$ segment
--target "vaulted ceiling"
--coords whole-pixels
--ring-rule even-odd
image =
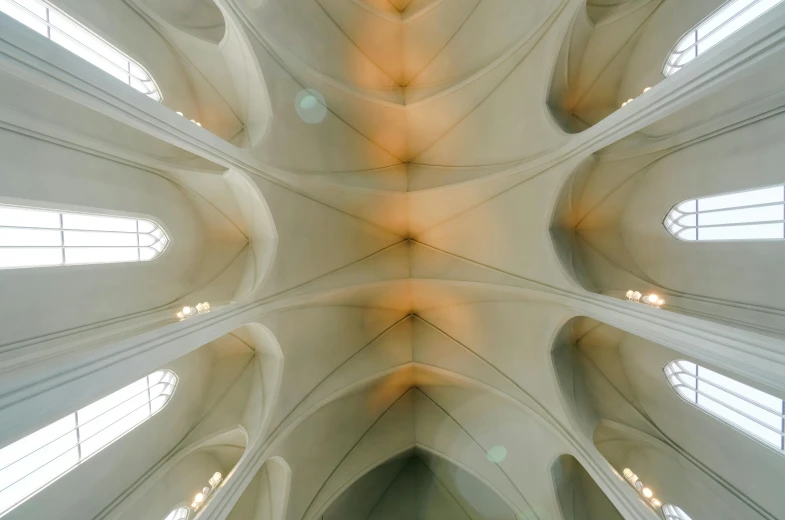
[[[207,0],[57,0],[55,4],[145,64],[164,92],[162,105],[143,97],[0,19],[0,142],[10,169],[0,197],[142,212],[169,222],[180,259],[131,275],[85,269],[71,273],[0,272],[3,317],[0,440],[10,440],[167,363],[193,375],[194,394],[213,396],[208,410],[171,415],[173,446],[153,437],[105,457],[130,469],[101,482],[98,475],[68,476],[7,516],[10,520],[41,518],[85,480],[98,490],[87,500],[65,502],[55,518],[160,519],[170,510],[167,491],[145,483],[179,470],[172,455],[185,445],[204,450],[222,467],[238,466],[199,519],[333,520],[430,519],[511,520],[657,518],[618,474],[629,466],[695,519],[785,518],[780,488],[785,458],[694,409],[669,388],[661,370],[670,359],[690,359],[785,398],[785,312],[780,243],[695,249],[671,242],[661,222],[670,206],[693,196],[782,183],[785,5],[669,79],[661,75],[663,60],[678,37],[721,4],[721,0]],[[621,300],[627,288],[662,293],[668,303],[659,310]],[[206,299],[215,311],[180,323],[172,319],[172,308]],[[239,425],[247,437],[241,443],[232,434]]]

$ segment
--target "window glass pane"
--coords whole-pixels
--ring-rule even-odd
[[[124,217],[119,217],[103,216],[86,214],[64,213],[63,216],[64,229],[81,230],[108,231],[115,231],[136,232],[136,219]]]
[[[771,395],[729,378],[705,368],[701,368],[700,375],[701,379],[713,384],[724,388],[730,391],[743,396],[773,410],[781,411],[782,400]]]
[[[697,240],[697,228],[689,228],[682,231],[679,231],[676,236],[680,239],[683,240],[693,241]]]
[[[699,228],[699,240],[752,240],[779,239],[783,239],[783,224],[764,224],[709,228]]]
[[[110,443],[146,420],[150,415],[148,404],[145,399],[143,403],[134,403],[139,405],[131,410],[130,406],[122,407],[122,411],[117,410],[113,410],[106,415],[112,418],[103,416],[95,421],[100,422],[101,429],[98,429],[96,424],[90,424],[97,429],[89,428],[89,434],[86,430],[82,435],[83,439],[81,446],[83,457],[88,457],[99,451]]]
[[[138,220],[138,231],[143,233],[147,233],[155,231],[157,227],[154,223],[146,220]]]
[[[7,511],[78,463],[77,439],[73,414],[60,420],[0,450],[0,516]]]
[[[146,379],[141,379],[93,403],[79,410],[78,413],[80,426],[109,410],[140,394],[145,394],[147,390]]]
[[[783,205],[776,205],[774,206],[768,206],[729,210],[720,211],[705,213],[700,213],[700,218],[699,222],[701,226],[728,224],[751,222],[778,221],[783,221]]]
[[[754,4],[756,0],[734,0],[727,3],[721,8],[716,11],[699,24],[697,29],[698,39],[703,38],[713,31],[717,30],[722,25],[734,25],[731,22],[738,17],[740,12],[750,7],[750,4]]]
[[[166,404],[173,393],[177,378],[171,371],[166,370],[153,373],[154,380],[167,387],[151,402],[147,376],[78,411],[35,432],[12,444],[0,449],[0,516],[28,498],[71,469],[148,418]]]
[[[686,36],[678,41],[667,60],[662,71],[665,76],[669,76],[679,70],[684,65],[699,55],[705,52],[732,34],[762,15],[771,8],[782,2],[782,0],[729,0],[718,10],[711,14],[703,20]],[[696,46],[691,48],[692,43]]]
[[[65,248],[66,265],[127,262],[138,261],[138,248],[112,247],[114,248],[87,247],[82,247],[78,248]]]
[[[678,226],[687,227],[693,227],[697,225],[697,214],[687,214],[677,218],[679,219],[675,222]]]
[[[675,64],[679,67],[681,67],[685,65],[691,61],[696,58],[696,53],[693,48],[690,52],[686,52],[680,55]]]
[[[58,230],[32,229],[26,228],[6,228],[0,227],[0,247],[21,246],[61,246],[61,232]]]
[[[675,51],[679,52],[683,52],[694,45],[697,41],[697,31],[692,31],[684,36],[675,47]]]
[[[777,430],[781,430],[781,419],[780,414],[775,414],[767,410],[745,400],[737,397],[714,386],[706,382],[701,381],[699,384],[699,390],[698,403],[710,407],[717,404],[742,415],[747,415],[750,419],[757,420],[761,427],[770,426]]]
[[[698,199],[698,207],[699,211],[705,211],[761,204],[768,204],[778,202],[783,202],[784,191],[782,186],[778,186],[756,190],[751,190]]]
[[[697,200],[693,199],[693,200],[686,201],[678,205],[677,204],[677,209],[682,212],[697,212]]]
[[[783,441],[785,434],[785,426],[783,422],[783,400],[713,371],[682,360],[669,363],[664,369],[668,381],[678,394],[688,402],[741,430],[745,433],[779,450],[784,450]],[[684,390],[679,379],[690,378],[691,384],[696,385],[696,390]],[[696,367],[696,372],[692,372],[692,367]],[[690,374],[681,374],[683,370]]]
[[[698,401],[698,405],[702,408],[717,415],[720,418],[732,424],[758,439],[779,449],[781,440],[781,435],[768,429],[730,409],[703,396],[699,396]]]
[[[136,247],[138,234],[134,233],[91,232],[85,231],[64,231],[65,246],[119,246]]]
[[[32,248],[14,247],[10,248],[0,247],[0,268],[31,267],[61,265],[62,261],[63,252],[62,248]]]
[[[22,208],[11,206],[0,206],[0,226],[17,227],[59,228],[60,228],[60,216],[59,212],[51,211]]]
[[[141,248],[140,251],[140,260],[143,261],[147,261],[152,259],[157,255],[157,251],[155,249],[151,248]]]
[[[157,238],[151,235],[147,234],[143,234],[139,235],[133,235],[139,237],[139,246],[150,246],[158,242]]]
[[[92,50],[96,55],[100,55],[107,65],[111,63],[121,68],[127,69],[128,59],[103,40],[92,33],[66,16],[53,9],[50,14],[50,23],[73,42],[78,42],[86,50]]]

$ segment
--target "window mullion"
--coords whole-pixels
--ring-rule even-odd
[[[712,371],[695,363],[674,359],[663,368],[664,374],[670,386],[680,398],[718,420],[733,427],[742,433],[780,452],[785,451],[785,401],[748,385],[724,376],[733,384],[729,386],[738,390],[732,390],[712,380]],[[687,369],[695,380],[695,388],[687,387],[695,393],[682,392],[683,381],[679,377],[680,372],[687,374]],[[705,383],[710,388],[715,388],[721,392],[718,396],[701,390],[705,387],[700,383]],[[735,399],[743,401],[747,405],[737,405]],[[770,399],[775,399],[781,404],[769,403]],[[702,375],[703,368],[710,376]],[[776,441],[772,433],[777,436]]]
[[[146,378],[147,384],[148,406],[148,412],[149,416],[152,416],[152,403],[151,405],[152,400],[151,391],[150,377],[149,374]]]
[[[141,262],[152,260],[164,253],[169,239],[161,226],[154,221],[127,216],[70,212],[44,207],[33,207],[0,204],[0,215],[3,219],[0,231],[9,230],[9,239],[0,239],[0,267],[5,268],[15,268]],[[145,242],[153,242],[142,246],[141,234],[153,236],[153,240],[146,237]],[[153,230],[158,236],[150,235],[144,228]]]
[[[781,441],[780,446],[781,450],[785,451],[785,400],[781,400],[782,417],[781,422]]]
[[[64,265],[66,264],[65,246],[64,233],[64,224],[63,213],[59,213],[60,232],[61,246],[61,264]],[[48,14],[48,9],[47,12]]]
[[[36,7],[44,8],[43,16],[38,14],[38,9],[33,11],[18,0],[10,0],[11,4],[35,20],[45,25],[46,29],[45,33],[41,32],[43,36],[71,51],[64,43],[70,41],[84,51],[97,57],[103,63],[99,66],[90,59],[88,61],[145,95],[161,102],[162,96],[155,81],[142,65],[138,63],[104,39],[65,13],[50,4],[45,0],[32,0]],[[52,22],[52,10],[70,23],[64,25],[56,26]],[[92,41],[105,45],[111,50],[102,53]],[[115,59],[115,52],[125,61],[125,65]],[[132,69],[135,65],[138,69],[139,74],[142,78],[135,76]],[[142,84],[138,86],[134,85],[132,78],[138,79]],[[53,40],[53,31],[59,36],[58,41]],[[71,25],[76,26],[76,31],[72,30]],[[13,11],[8,14],[15,18]],[[73,52],[81,57],[79,53]]]
[[[75,429],[77,441],[78,459],[79,463],[81,463],[82,459],[81,435],[79,422],[78,411],[74,412],[75,422]]]
[[[0,516],[4,515],[29,499],[102,449],[116,441],[151,417],[143,417],[139,412],[150,403],[152,376],[148,375],[103,398],[111,400],[90,412],[89,408],[102,400],[96,401],[90,405],[64,417],[44,428],[0,450],[4,455],[11,454],[35,441],[34,450],[25,449],[25,454],[18,459],[13,458],[0,469],[0,497],[8,489],[33,475],[35,485],[24,489],[24,496],[14,496],[11,503],[3,502],[0,506]],[[162,374],[172,392],[163,394],[163,400],[156,411],[160,411],[170,400],[178,380],[175,373],[163,369]],[[94,423],[91,428],[96,430],[91,433],[89,428],[82,432],[82,427],[103,416],[110,424]],[[82,450],[82,444],[95,437],[93,449]],[[45,433],[42,442],[35,442],[36,437],[51,427],[57,427],[53,432]],[[139,396],[148,395],[147,403],[137,405]],[[81,421],[95,412],[101,412],[82,423]],[[146,386],[145,390],[138,389],[141,384]],[[114,417],[115,413],[122,413],[122,417]],[[75,462],[72,454],[78,455]],[[120,403],[112,402],[122,398]],[[125,397],[129,393],[134,393],[129,397]],[[60,461],[68,465],[63,466]]]

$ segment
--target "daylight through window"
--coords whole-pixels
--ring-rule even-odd
[[[664,369],[668,381],[682,398],[721,420],[743,431],[749,435],[778,450],[785,450],[785,402],[778,398],[688,361],[680,360],[668,363]]]
[[[145,377],[43,428],[0,450],[0,516],[4,515],[60,477],[160,411],[171,398],[177,383],[177,376],[169,370],[162,370]]]
[[[164,520],[188,520],[188,516],[191,510],[186,507],[178,507],[169,513]]]
[[[0,205],[0,268],[9,268],[147,261],[154,259],[164,251],[169,240],[159,225],[147,219],[65,212],[4,205]]]
[[[670,76],[699,56],[770,9],[784,0],[730,0],[703,20],[680,39],[671,52],[666,61],[663,68],[663,75]]]
[[[683,510],[676,506],[671,504],[665,504],[662,506],[662,510],[665,520],[692,520]]]
[[[785,186],[770,187],[684,201],[673,207],[669,212],[663,223],[670,234],[679,239],[688,241],[751,240],[785,239]]]
[[[113,76],[153,99],[160,102],[162,98],[159,88],[148,72],[139,64],[94,33],[61,11],[42,0],[0,0],[0,11],[22,23]]]

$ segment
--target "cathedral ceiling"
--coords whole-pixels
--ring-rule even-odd
[[[252,322],[261,328],[237,333],[257,351],[274,336],[278,386],[263,387],[265,411],[256,418],[258,460],[285,460],[291,471],[288,505],[278,507],[279,520],[329,519],[441,518],[546,520],[585,518],[563,510],[563,496],[601,497],[610,517],[653,518],[595,445],[592,432],[637,429],[639,445],[679,446],[679,456],[696,467],[704,463],[684,455],[698,437],[657,427],[640,410],[665,408],[671,404],[647,393],[653,372],[642,370],[631,343],[659,358],[712,351],[718,367],[737,370],[776,392],[784,392],[780,344],[771,331],[780,325],[756,323],[749,341],[731,326],[664,310],[659,315],[626,307],[601,286],[606,263],[622,265],[630,283],[659,283],[640,274],[642,261],[617,244],[640,173],[664,156],[736,125],[741,127],[781,105],[784,78],[765,73],[784,59],[778,47],[737,75],[720,58],[666,80],[652,54],[666,52],[675,38],[722,2],[701,0],[685,15],[672,0],[114,0],[146,21],[171,48],[191,86],[157,104],[133,106],[136,98],[107,99],[65,76],[25,76],[4,61],[2,85],[19,94],[2,121],[30,127],[50,141],[69,135],[73,146],[94,146],[107,156],[155,173],[181,187],[195,208],[193,221],[209,221],[193,295],[233,301],[200,333],[211,342]],[[604,353],[587,391],[587,417],[578,417],[563,379],[574,365],[554,368],[555,349],[584,339],[582,316],[601,321],[629,346]],[[738,491],[721,505],[772,520],[785,513],[776,495],[719,472],[733,465],[708,449],[701,456],[712,468],[709,497],[721,483]],[[643,380],[625,384],[612,398],[639,409],[609,412],[602,385],[629,372]],[[573,245],[575,228],[600,258],[586,268]],[[194,111],[203,129],[176,115],[177,102]],[[9,362],[22,382],[30,364],[13,354]],[[26,98],[64,108],[58,111],[24,108]],[[742,343],[753,345],[737,360],[729,352]],[[777,361],[766,366],[759,353],[773,350]],[[201,332],[183,328],[177,342]],[[163,72],[162,86],[181,88]],[[41,87],[23,94],[28,81]],[[205,433],[203,423],[187,440]],[[618,109],[632,95],[635,102]]]

